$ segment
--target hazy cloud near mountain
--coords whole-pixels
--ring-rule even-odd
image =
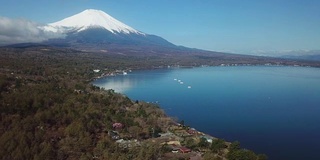
[[[23,19],[12,19],[4,17],[0,17],[0,45],[12,44],[14,43],[35,42],[39,42],[52,38],[59,38],[65,36],[62,34],[45,31],[41,29],[41,25],[31,21]]]

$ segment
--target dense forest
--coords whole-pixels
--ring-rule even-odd
[[[156,57],[150,57],[140,58],[129,56],[82,52],[69,49],[61,49],[46,47],[34,47],[30,48],[0,48],[0,137],[0,159],[116,159],[185,159],[194,158],[203,159],[258,160],[267,159],[265,155],[258,155],[251,151],[240,148],[239,142],[230,143],[214,137],[211,142],[205,138],[203,133],[192,131],[189,127],[177,122],[170,118],[155,104],[130,99],[124,95],[116,93],[112,90],[105,90],[90,84],[91,80],[97,77],[122,70],[145,68],[156,68],[161,66],[190,64],[199,65],[202,61],[201,57],[197,59],[187,58],[168,59]],[[94,69],[100,69],[103,73],[95,73]],[[169,138],[163,135],[168,134]]]

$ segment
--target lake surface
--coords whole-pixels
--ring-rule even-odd
[[[238,66],[236,67],[210,67],[182,69],[165,69],[141,71],[136,71],[123,75],[98,79],[93,84],[125,94],[133,100],[141,100],[149,102],[158,102],[169,116],[176,117],[180,120],[184,120],[186,124],[210,135],[230,141],[239,140],[242,147],[253,150],[257,153],[266,153],[270,159],[320,159],[320,115],[320,68],[260,66]]]

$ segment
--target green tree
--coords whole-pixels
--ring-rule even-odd
[[[180,123],[183,127],[185,125],[185,121],[183,120],[181,120]]]
[[[247,150],[243,149],[239,149],[228,153],[227,158],[230,160],[257,160],[258,158],[255,154],[254,152]]]
[[[267,155],[263,154],[259,154],[258,156],[258,160],[267,160],[268,159]]]
[[[206,152],[205,154],[204,152],[203,159],[204,160],[222,160],[224,159],[220,156],[212,152]]]
[[[140,127],[136,126],[131,126],[128,128],[128,132],[135,138],[138,138],[138,136],[141,130],[142,132],[142,130]]]
[[[227,145],[226,145],[224,140],[222,139],[214,139],[212,142],[211,146],[210,147],[211,150],[215,153],[219,153],[222,149],[227,148]]]
[[[54,159],[55,155],[54,156],[54,151],[53,147],[50,143],[46,142],[44,142],[40,144],[41,150],[39,154],[40,155],[37,155],[35,159],[40,159],[38,160],[47,159]]]
[[[235,141],[230,144],[230,149],[229,147],[230,152],[234,151],[235,150],[239,150],[240,148],[240,142],[239,141]]]
[[[198,142],[198,147],[205,148],[209,146],[209,142],[207,142],[206,138],[202,137],[201,136],[199,143]]]
[[[196,141],[191,137],[186,137],[188,138],[185,138],[184,142],[183,142],[186,147],[193,149],[198,145]]]

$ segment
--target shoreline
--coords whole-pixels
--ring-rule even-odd
[[[309,70],[308,68],[310,67],[291,66],[274,66],[264,65],[262,66],[258,66],[259,67],[268,69],[272,70],[274,68],[272,67],[277,67],[284,68],[285,70],[289,69],[292,70],[292,69],[298,71],[305,70]],[[310,68],[310,69],[315,71],[319,69],[317,68],[314,67]],[[196,125],[192,125],[191,127],[195,127],[197,131],[197,127]],[[151,72],[147,72],[149,73],[151,73],[154,71],[150,70],[147,70]],[[208,135],[215,136],[215,134],[214,134],[210,134]],[[217,67],[217,66],[207,66],[210,67]],[[166,113],[168,112],[164,109],[166,108],[163,108]],[[248,69],[249,68],[253,66],[251,66],[248,66]],[[246,147],[248,148],[252,148],[252,146],[250,147]],[[244,66],[241,66],[238,67],[243,67]],[[139,99],[143,100],[141,98],[141,97]],[[178,117],[179,119],[182,117]],[[247,66],[245,66],[244,67],[246,67],[247,68]],[[254,67],[258,67],[256,66],[254,66]],[[301,67],[300,68],[300,69],[297,68]],[[169,76],[172,77],[172,76],[173,75]],[[218,68],[219,67],[221,66],[218,66]],[[176,78],[178,77],[173,77]],[[161,105],[160,106],[162,109]],[[204,134],[206,133],[205,131]],[[236,139],[231,139],[234,140]],[[196,66],[195,68],[197,68]],[[285,69],[286,67],[287,69]],[[296,68],[298,69],[295,69]],[[306,69],[303,69],[304,68]],[[221,138],[221,135],[220,136]],[[230,140],[230,137],[229,138]],[[260,150],[261,152],[261,149]]]

